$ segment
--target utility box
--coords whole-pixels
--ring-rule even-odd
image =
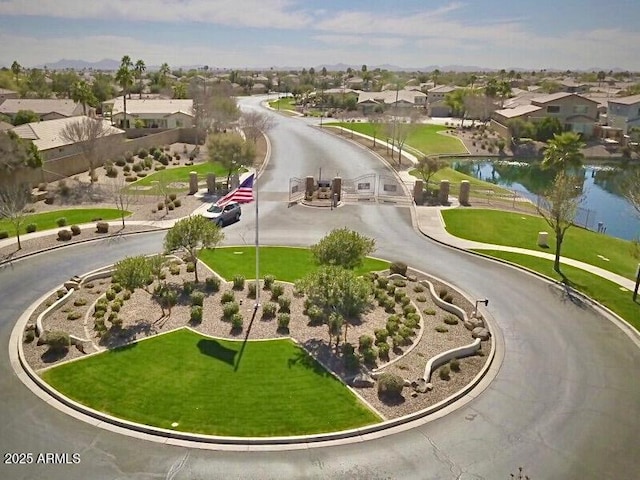
[[[541,247],[547,248],[549,247],[548,240],[548,232],[539,232],[538,234],[537,245]]]

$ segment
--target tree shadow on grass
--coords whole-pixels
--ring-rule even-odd
[[[138,334],[142,334],[143,337],[147,337],[158,332],[152,323],[140,321],[142,322],[137,322],[133,325],[122,328],[110,328],[107,334],[103,335],[100,339],[99,344],[109,349],[116,351],[122,351],[126,347],[130,347],[136,345],[135,340],[138,340]]]
[[[287,362],[288,368],[291,368],[295,365],[301,365],[307,369],[311,370],[316,374],[325,377],[331,374],[314,358],[306,351],[302,348],[298,348],[295,353],[293,357],[288,359]]]
[[[235,366],[235,357],[238,352],[223,345],[216,340],[206,339],[198,340],[197,346],[201,353],[203,354],[217,359],[232,366]]]

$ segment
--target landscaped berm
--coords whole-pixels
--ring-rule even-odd
[[[404,264],[364,258],[356,268],[317,265],[310,250],[262,246],[260,253],[265,274],[259,283],[245,279],[242,269],[251,262],[252,248],[231,247],[202,252],[197,266],[178,257],[131,257],[102,272],[69,282],[34,311],[25,329],[21,355],[45,382],[69,398],[101,412],[152,427],[217,436],[257,437],[311,435],[357,428],[420,411],[447,398],[470,383],[484,367],[491,349],[491,336],[482,317],[473,313],[473,306],[453,288],[409,269]],[[436,363],[431,371],[425,371],[428,360],[444,352],[465,347],[464,352]],[[257,293],[260,297],[260,307],[252,322]],[[289,268],[286,259],[294,258],[297,268]],[[224,277],[212,270],[217,264]]]

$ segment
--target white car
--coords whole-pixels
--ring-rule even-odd
[[[230,202],[222,207],[215,204],[211,205],[203,214],[203,216],[216,222],[220,227],[236,221],[239,221],[241,214],[241,207],[239,203],[235,202]]]

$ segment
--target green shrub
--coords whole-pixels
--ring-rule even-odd
[[[416,313],[417,312],[416,308],[412,305],[405,305],[403,308],[403,314],[405,317],[410,314],[412,313]]]
[[[378,350],[378,357],[382,360],[388,360],[389,358],[389,353],[390,347],[388,343],[385,342],[377,344]]]
[[[425,289],[422,285],[418,284],[413,287],[414,292],[419,293],[424,291]]]
[[[402,262],[393,262],[392,264],[391,262],[389,269],[392,274],[399,274],[405,276],[408,268],[406,264]]]
[[[71,239],[72,238],[72,234],[70,230],[63,229],[58,231],[58,235],[57,236],[58,240],[63,241],[67,241]]]
[[[235,275],[232,280],[233,284],[233,289],[239,291],[240,291],[244,290],[245,282],[245,277],[241,275]]]
[[[426,315],[432,316],[436,314],[436,311],[433,309],[429,309],[431,308],[423,310],[423,313]]]
[[[5,230],[1,230],[3,231],[0,231],[0,239],[5,239],[9,237],[9,232]]]
[[[81,228],[77,225],[72,225],[70,228],[71,231],[74,236],[80,235],[81,231]]]
[[[393,284],[397,287],[406,287],[407,283],[405,280],[397,279],[393,281]]]
[[[393,298],[389,297],[385,300],[385,301],[383,306],[385,310],[385,312],[390,313],[394,313],[395,311],[395,302]]]
[[[364,364],[370,366],[376,365],[375,364],[375,363],[378,357],[378,353],[376,349],[372,347],[370,347],[363,350],[361,350],[362,359]]]
[[[440,333],[446,333],[449,331],[447,327],[443,325],[439,325],[435,327],[435,330]]]
[[[194,263],[192,262],[188,262],[186,265],[186,270],[188,273],[192,273],[195,272],[195,268],[196,268]]]
[[[67,314],[67,320],[72,320],[70,321],[76,320],[82,317],[82,315],[78,312],[73,311]]]
[[[117,293],[120,293],[123,289],[123,287],[117,282],[113,282],[110,288]]]
[[[190,321],[195,324],[198,324],[202,322],[203,313],[203,309],[201,305],[192,305],[190,315]]]
[[[59,299],[60,299],[66,295],[67,291],[64,289],[58,289],[56,292],[58,300]]]
[[[106,176],[110,178],[116,178],[118,175],[118,170],[115,166],[111,165],[109,165],[105,167],[106,172]]]
[[[290,317],[289,313],[279,313],[277,316],[277,321],[278,329],[281,330],[286,331],[289,329]]]
[[[394,295],[396,290],[396,286],[391,283],[390,283],[386,286],[386,290],[390,295]]]
[[[439,369],[439,375],[440,379],[447,381],[450,379],[450,370],[449,366],[445,365]]]
[[[127,290],[123,293],[122,298],[122,300],[125,301],[130,299],[132,293],[128,290]]]
[[[378,277],[377,282],[378,286],[383,289],[387,289],[386,288],[389,283],[389,279],[381,276],[382,277]]]
[[[175,209],[175,206],[173,202],[169,202],[168,204],[167,202],[166,208],[167,206],[167,210],[172,211]]]
[[[126,167],[126,159],[123,157],[118,157],[120,158],[116,159],[115,164],[116,165],[120,167]]]
[[[182,204],[181,205],[181,201],[180,199],[176,199],[173,203],[174,207],[176,207],[176,208],[181,206]]]
[[[406,297],[406,293],[404,291],[400,290],[396,290],[393,295],[393,297],[395,301],[399,302],[404,298]]]
[[[406,344],[410,344],[411,342],[411,338],[414,334],[414,331],[406,325],[401,325],[398,331],[398,335],[399,335],[403,338],[404,342],[402,343]]]
[[[63,227],[67,225],[67,221],[66,217],[61,217],[56,220],[57,227]]]
[[[233,315],[239,312],[239,305],[236,301],[232,301],[224,304],[223,309],[223,318],[227,320],[231,319]]]
[[[106,222],[98,222],[96,225],[97,234],[98,233],[107,233],[109,229],[109,224]]]
[[[405,296],[400,299],[400,303],[402,307],[405,307],[409,305],[411,301],[409,297]]]
[[[459,320],[456,316],[452,315],[446,315],[444,319],[444,323],[448,325],[457,325],[459,321]]]
[[[405,325],[409,328],[414,329],[418,328],[419,324],[420,318],[417,314],[411,314],[406,317],[404,324]]]
[[[416,301],[420,303],[423,303],[427,301],[427,300],[426,296],[422,295],[418,295],[416,298]]]
[[[263,281],[263,286],[264,290],[271,290],[272,287],[275,281],[275,277],[272,275],[265,275]]]
[[[450,294],[448,294],[444,296],[443,300],[448,303],[453,304],[453,296]]]
[[[358,347],[361,352],[364,350],[372,347],[374,341],[373,337],[372,337],[368,335],[363,335],[359,337],[359,347]]]
[[[133,163],[134,159],[134,156],[132,152],[130,151],[126,151],[123,156],[123,157],[127,163]]]
[[[68,333],[61,331],[53,331],[45,333],[44,343],[49,346],[52,351],[62,352],[68,349],[71,344],[70,337]]]
[[[376,344],[382,343],[386,343],[386,341],[389,335],[389,333],[387,329],[376,329],[374,332],[375,337],[376,341]]]
[[[248,298],[255,299],[256,297],[256,293],[257,289],[256,284],[255,282],[250,282],[248,285],[248,294],[247,292]]]
[[[26,343],[32,343],[35,338],[35,334],[34,330],[27,330],[26,332],[25,330],[24,341]]]
[[[460,362],[457,358],[453,358],[449,363],[449,364],[451,371],[458,372],[460,371]]]
[[[284,287],[283,285],[278,283],[279,284],[273,284],[271,288],[271,299],[275,301],[284,293]]]
[[[403,337],[398,333],[397,333],[392,336],[392,344],[394,349],[396,349],[404,345],[405,343],[405,338]]]
[[[204,294],[201,292],[195,291],[197,292],[192,292],[190,296],[190,301],[192,306],[198,306],[202,307],[203,306],[204,298]]]
[[[210,276],[205,279],[205,287],[208,291],[212,292],[216,292],[219,291],[220,283],[220,279],[216,277]],[[179,266],[178,268],[178,274],[179,272]]]
[[[398,331],[399,327],[399,322],[394,320],[389,319],[391,320],[387,320],[386,325],[386,329],[389,335],[393,335]]]
[[[360,365],[360,360],[359,356],[355,354],[355,349],[350,343],[346,342],[342,345],[342,353],[345,364],[346,371],[355,371],[359,369]]]
[[[264,303],[262,317],[267,319],[274,318],[276,315],[277,308],[277,304],[272,302],[267,302],[265,305]]]
[[[223,304],[236,301],[235,300],[235,295],[233,291],[224,291],[221,297],[221,303]]]
[[[130,183],[134,182],[138,179],[137,178],[132,176],[128,176],[125,178],[125,182]]]
[[[232,329],[237,330],[242,330],[243,326],[243,317],[240,313],[236,313],[231,316],[231,321]]]
[[[310,323],[314,325],[321,323],[324,317],[324,312],[319,307],[315,305],[311,305],[307,310],[307,315],[310,319]]]
[[[26,233],[32,233],[36,231],[37,229],[37,224],[33,223],[29,223],[31,224],[27,224],[25,229],[26,231]]]
[[[121,304],[116,302],[114,302],[111,306],[111,311],[114,312],[118,313],[119,312],[121,308]]]
[[[171,193],[169,194],[169,198],[171,201],[175,201],[177,198],[177,194],[175,193]]]
[[[116,295],[116,292],[112,289],[108,289],[105,294],[107,300],[111,301],[115,299]]]
[[[278,298],[279,312],[286,313],[290,313],[291,299],[288,297],[282,296]]]
[[[142,159],[146,158],[149,154],[148,150],[147,150],[144,148],[140,148],[137,153],[138,157]]]
[[[75,307],[76,306],[82,306],[86,305],[87,301],[86,299],[82,298],[77,298],[79,299],[75,299],[73,303]]]
[[[382,397],[393,398],[401,397],[404,386],[404,379],[398,375],[387,372],[383,372],[378,379],[377,386],[378,395]]]
[[[169,272],[173,275],[179,275],[181,270],[179,264],[178,264],[173,263],[169,265]]]
[[[164,202],[158,202],[156,206],[156,207],[158,211],[163,210],[164,210],[164,206],[165,206]]]
[[[441,288],[438,290],[438,294],[439,298],[443,299],[448,293],[448,290],[445,288]]]

